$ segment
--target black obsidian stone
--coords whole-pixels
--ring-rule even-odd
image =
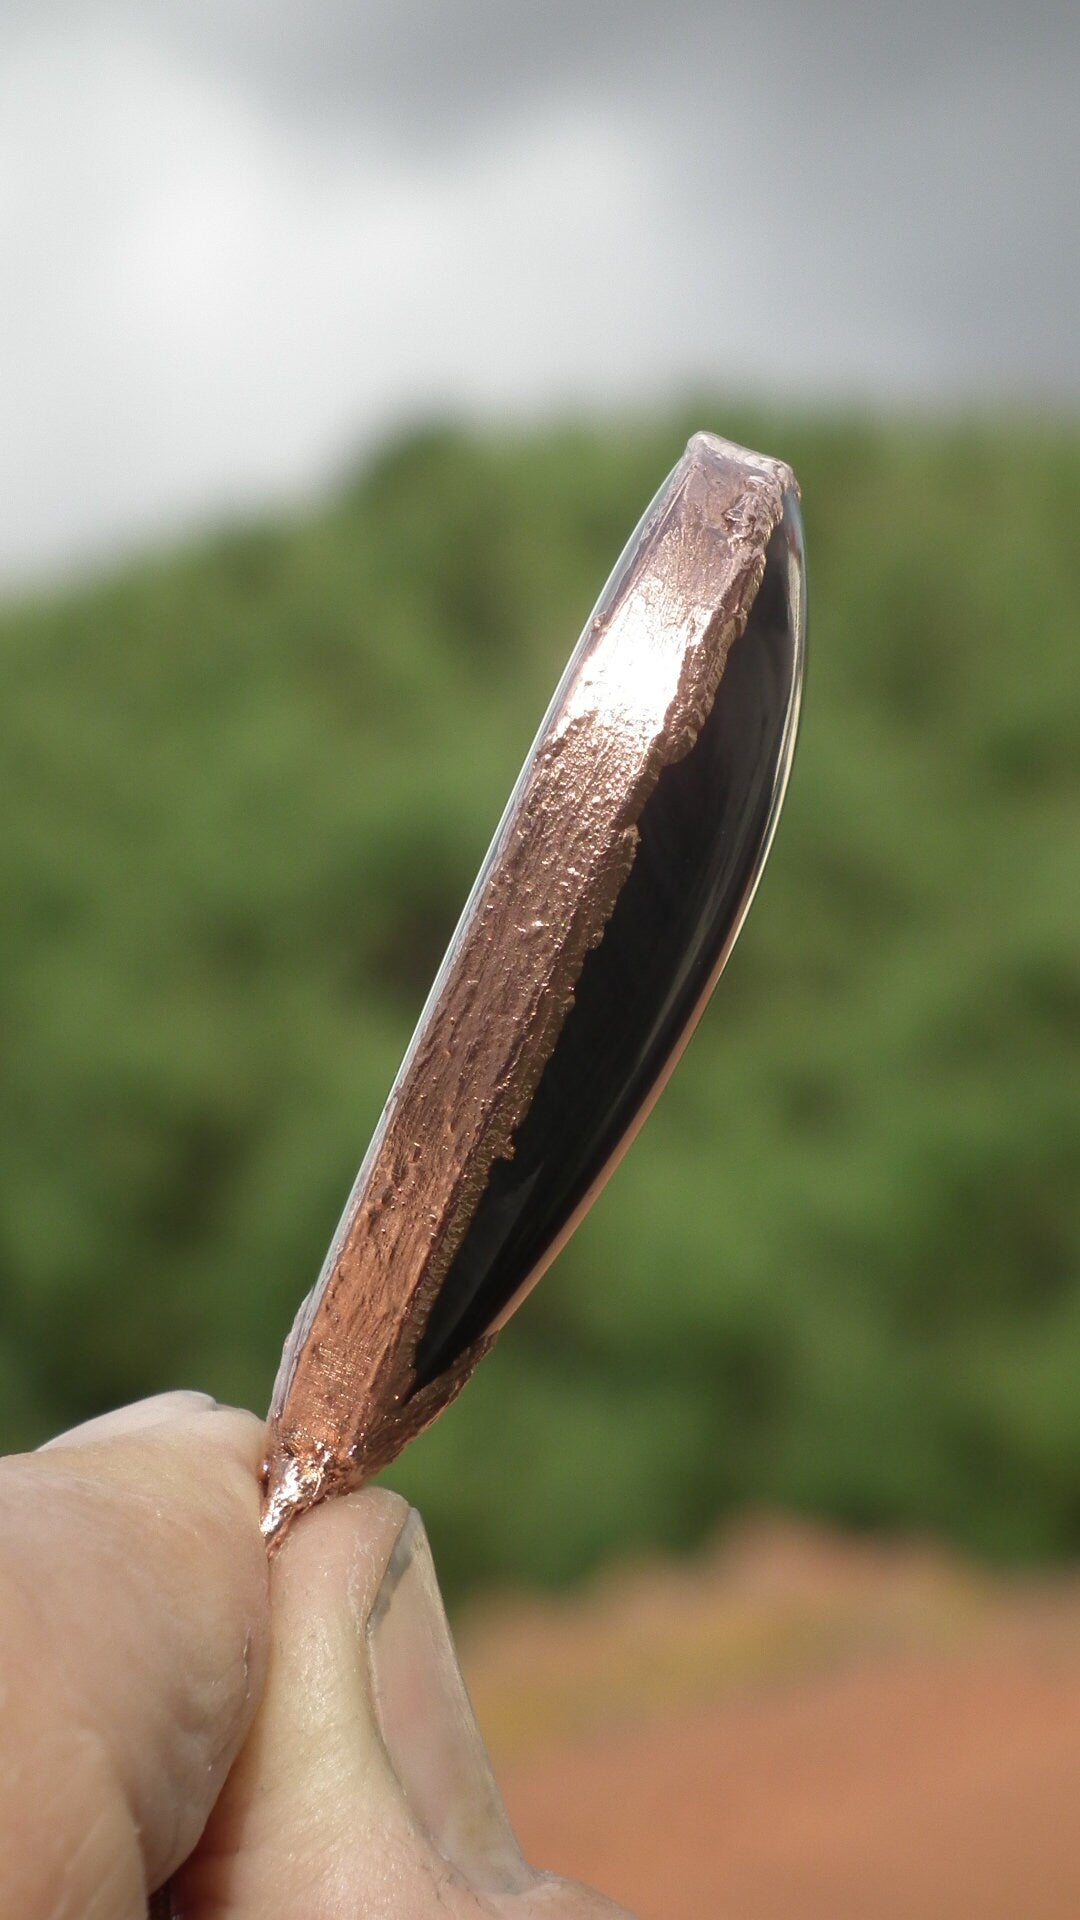
[[[792,712],[801,665],[802,539],[798,502],[791,492],[767,550],[765,572],[743,635],[732,645],[714,702],[691,751],[663,770],[640,818],[640,844],[600,943],[588,954],[577,984],[575,1000],[524,1119],[515,1131],[513,1158],[498,1159],[430,1314],[417,1354],[416,1388],[434,1379],[488,1329],[538,1265],[618,1148],[685,1033],[743,912],[764,858],[787,770]]]

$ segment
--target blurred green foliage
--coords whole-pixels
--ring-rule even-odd
[[[182,1382],[261,1408],[295,1307],[315,1272],[440,953],[556,675],[624,538],[693,427],[708,423],[791,458],[803,482],[811,583],[811,677],[790,801],[757,906],[704,1025],[648,1128],[591,1217],[459,1402],[389,1477],[422,1504],[449,1581],[563,1581],[611,1551],[693,1543],[734,1503],[784,1503],[861,1523],[927,1527],[1000,1557],[1080,1550],[1080,975],[1080,722],[1076,695],[1080,554],[1080,436],[973,426],[938,429],[741,415],[710,406],[660,424],[499,440],[437,430],[401,443],[314,517],[241,529],[95,586],[0,613],[0,1289],[0,1441],[14,1447],[128,1397]]]

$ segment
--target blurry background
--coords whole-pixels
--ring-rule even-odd
[[[1077,612],[1080,589],[1080,24],[1073,4],[627,4],[235,0],[6,0],[0,23],[0,1446],[24,1446],[113,1402],[183,1382],[262,1408],[294,1308],[312,1280],[447,936],[558,671],[627,532],[692,429],[705,425],[792,460],[803,484],[811,581],[811,683],[791,796],[761,895],[704,1026],[629,1162],[459,1403],[389,1476],[423,1507],[450,1596],[579,1582],[602,1563],[700,1548],[745,1508],[926,1537],[989,1562],[1061,1567],[1080,1554],[1080,935]],[[869,1561],[798,1532],[701,1571],[703,1640],[680,1613],[695,1706],[733,1686],[880,1639],[914,1563]],[[983,1886],[901,1892],[897,1913],[1076,1915],[1080,1860],[1033,1885],[1026,1863],[1046,1842],[1015,1816],[1017,1893],[999,1859]],[[935,1650],[984,1606],[986,1575],[937,1561],[914,1641]],[[716,1910],[732,1855],[709,1842],[683,1908],[671,1877],[693,1848],[653,1851],[666,1915]],[[746,1916],[845,1911],[812,1864],[767,1906],[768,1845],[738,1908]],[[657,1646],[634,1643],[606,1696],[622,1735],[649,1688]],[[617,1754],[598,1766],[594,1825],[565,1864],[595,1872]],[[532,1712],[490,1685],[512,1761]],[[917,1852],[885,1792],[878,1826],[907,1861]],[[1070,1776],[1042,1721],[1030,1747],[1055,1782]],[[849,1570],[871,1613],[821,1598]],[[980,1802],[979,1834],[1010,1828]],[[879,1886],[856,1910],[892,1914]],[[1080,1737],[1061,1735],[1080,1785]]]

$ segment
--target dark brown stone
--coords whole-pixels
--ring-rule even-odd
[[[731,648],[713,704],[691,751],[664,769],[641,816],[639,848],[600,943],[586,958],[568,1017],[513,1142],[513,1156],[494,1161],[488,1183],[431,1312],[417,1354],[417,1386],[431,1380],[492,1325],[548,1251],[610,1160],[664,1073],[719,966],[760,871],[783,779],[785,734],[800,672],[799,613],[804,600],[801,522],[796,496],[786,494],[783,519],[769,542],[765,573],[744,632]]]

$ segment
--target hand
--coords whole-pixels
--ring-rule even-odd
[[[86,1425],[39,1452],[0,1460],[0,1913],[24,1920],[128,1920],[145,1914],[146,1894],[191,1853],[251,1723],[264,1686],[270,1638],[269,1580],[258,1524],[257,1468],[262,1444],[259,1423],[249,1414],[216,1408],[204,1395],[171,1393]]]
[[[225,1915],[242,1920],[474,1920],[497,1915],[513,1920],[612,1920],[619,1910],[585,1890],[532,1870],[520,1855],[464,1688],[420,1517],[394,1494],[374,1489],[322,1505],[299,1521],[272,1558],[272,1641],[268,1681],[255,1726],[222,1794],[195,1858],[177,1879],[175,1907],[184,1920]]]
[[[467,1701],[419,1518],[395,1496],[377,1489],[328,1503],[300,1521],[267,1566],[258,1523],[256,1474],[263,1432],[253,1417],[190,1395],[165,1395],[74,1431],[38,1454],[0,1461],[0,1912],[29,1920],[142,1920],[149,1889],[172,1877],[172,1912],[191,1920],[299,1920],[614,1920],[618,1910],[597,1896],[528,1868],[519,1854]]]

